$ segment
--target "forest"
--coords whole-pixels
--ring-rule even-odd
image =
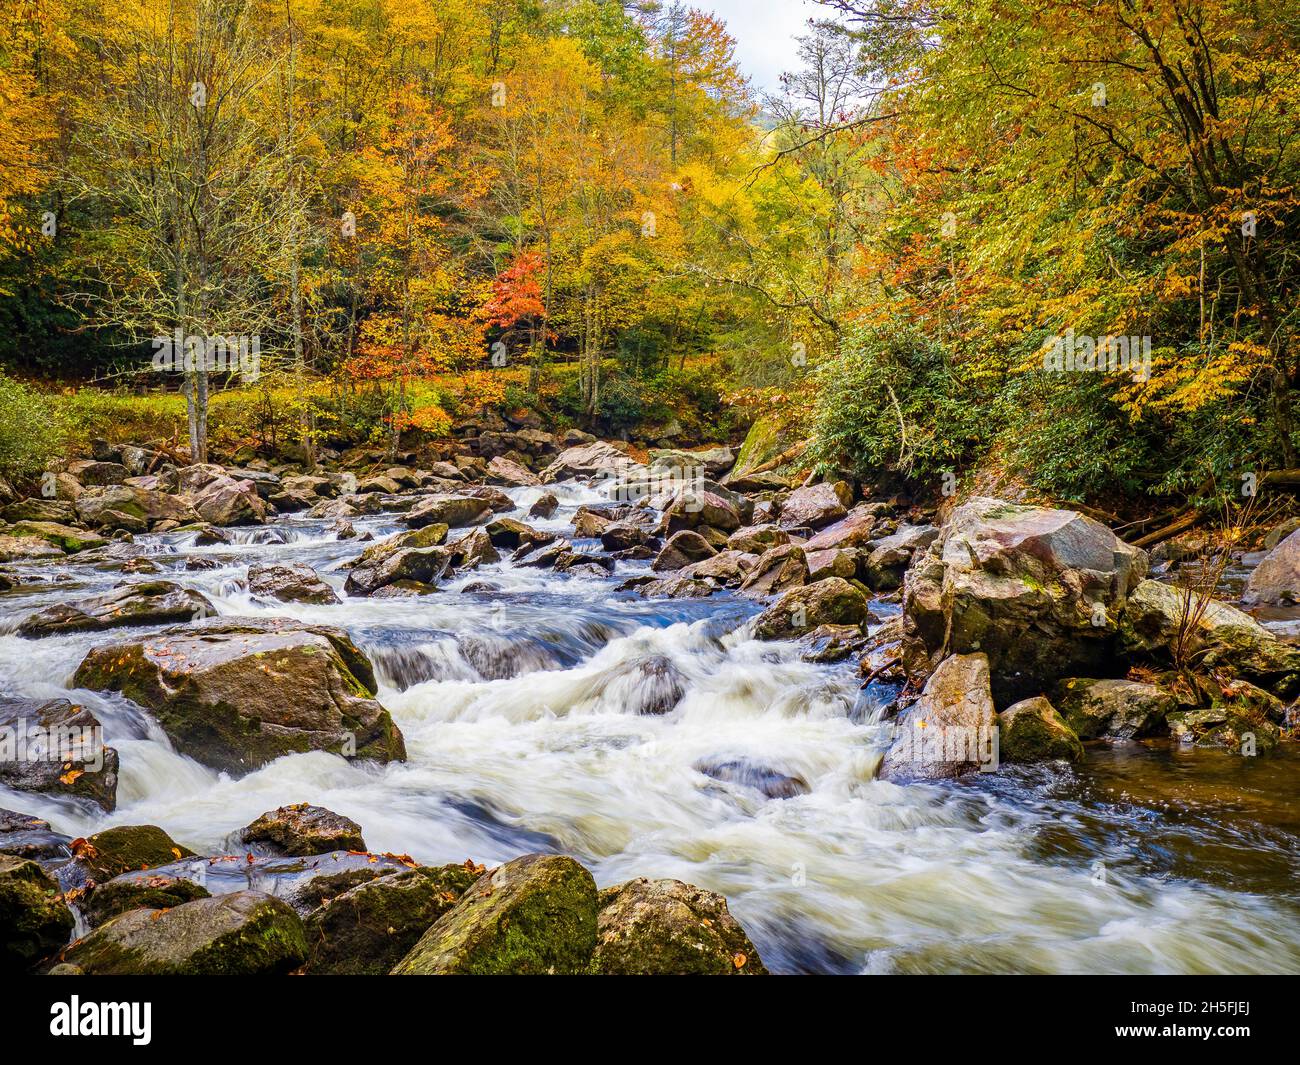
[[[684,415],[701,443],[770,415],[823,464],[862,474],[886,470],[923,485],[992,471],[1063,499],[1201,499],[1245,476],[1300,467],[1292,396],[1297,372],[1297,20],[1287,5],[1162,3],[829,3],[798,44],[779,95],[755,92],[739,69],[725,24],[682,3],[243,0],[7,0],[0,74],[0,359],[6,370],[0,463],[12,477],[39,468],[58,439],[24,430],[33,412],[75,434],[128,416],[132,397],[205,455],[209,416],[225,442],[394,439],[405,430],[444,435],[455,418],[484,408],[535,409],[562,423],[646,437]],[[1064,371],[1043,354],[1068,334],[1104,352],[1111,337],[1130,338],[1147,353],[1136,370],[1100,358]],[[211,338],[244,338],[245,369],[213,353]],[[175,338],[207,357],[154,360],[159,338]],[[247,372],[249,337],[259,344],[257,381]],[[159,393],[189,395],[187,418]]]

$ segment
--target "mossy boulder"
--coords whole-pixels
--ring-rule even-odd
[[[373,667],[342,629],[277,620],[218,618],[191,627],[166,629],[155,637],[95,648],[85,658],[73,678],[76,686],[101,691],[119,691],[152,712],[180,751],[213,768],[240,775],[288,753],[318,750],[385,762],[405,759],[404,741],[387,710],[375,700]]]
[[[469,974],[490,975],[578,974],[588,971],[596,942],[598,899],[593,876],[571,857],[536,854],[518,858],[480,876],[453,908],[441,917],[391,971],[397,975]]]
[[[1084,751],[1079,738],[1046,698],[1039,696],[1018,702],[1000,713],[998,719],[1000,734],[1000,759],[1014,763],[1028,763],[1057,760],[1076,762],[1082,759]]]
[[[305,918],[309,955],[304,971],[311,974],[345,975],[380,975],[388,973],[417,943],[425,932],[454,906],[479,875],[466,865],[450,865],[437,868],[422,868],[378,878],[352,888],[325,902]]]
[[[161,874],[142,878],[114,879],[100,885],[86,897],[82,910],[87,922],[93,927],[97,927],[128,911],[141,908],[155,910],[169,909],[197,899],[210,897],[208,890],[191,879]]]
[[[367,851],[360,826],[350,819],[322,807],[301,803],[278,808],[263,814],[240,832],[243,843],[265,843],[278,853],[291,856],[322,854],[338,850],[351,851]]]
[[[90,975],[270,975],[287,973],[299,967],[306,958],[306,940],[301,920],[289,905],[277,898],[255,891],[241,891],[188,902],[167,910],[133,909],[111,920],[66,949],[62,959]]]
[[[0,971],[20,972],[51,955],[65,944],[74,927],[74,917],[62,898],[58,885],[35,861],[0,853]]]
[[[15,524],[7,531],[9,535],[20,538],[37,538],[57,547],[67,553],[75,553],[85,550],[104,546],[108,541],[102,537],[83,529],[79,529],[51,521],[23,521]]]
[[[1193,659],[1199,671],[1246,679],[1288,699],[1300,693],[1300,648],[1277,638],[1248,615],[1223,602],[1211,600],[1198,612],[1196,602],[1182,589],[1154,580],[1144,580],[1134,589],[1119,622],[1119,633],[1124,649],[1129,655],[1170,662],[1180,629],[1188,628],[1187,621],[1195,621],[1184,640],[1188,656]]]
[[[93,835],[82,841],[73,841],[76,860],[91,881],[102,884],[126,872],[162,866],[195,855],[193,851],[176,842],[167,832],[155,825],[116,826]]]
[[[823,625],[859,625],[868,620],[870,612],[867,598],[860,590],[841,577],[828,577],[813,583],[788,590],[757,619],[755,635],[761,639],[787,639],[809,632]]]
[[[1149,735],[1162,729],[1166,715],[1178,709],[1177,697],[1151,684],[1119,679],[1102,679],[1070,678],[1061,681],[1055,690],[1052,701],[1070,728],[1083,740],[1104,738],[1124,740]]]
[[[725,897],[676,880],[638,878],[600,892],[596,950],[593,957],[593,971],[603,975],[766,975],[767,971],[746,932],[730,913]]]

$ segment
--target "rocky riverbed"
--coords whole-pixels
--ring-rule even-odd
[[[0,727],[30,739],[102,728],[102,743],[57,759],[8,756],[0,765],[0,924],[8,969],[101,972],[1193,972],[1300,970],[1296,773],[1290,706],[1300,692],[1300,651],[1237,607],[1217,602],[1191,628],[1193,671],[1176,669],[1180,595],[1149,556],[1080,514],[975,498],[944,514],[860,495],[844,482],[795,486],[724,448],[643,455],[583,436],[496,428],[441,457],[340,455],[322,473],[267,463],[185,465],[145,447],[108,448],[47,478],[44,493],[8,502],[0,535]],[[1297,551],[1287,536],[1250,579],[1248,603],[1287,611]]]

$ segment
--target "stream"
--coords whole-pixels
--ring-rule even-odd
[[[375,664],[380,699],[404,732],[410,761],[379,766],[319,753],[288,755],[236,781],[180,755],[145,713],[120,697],[66,689],[87,650],[126,637],[125,629],[25,640],[12,630],[31,611],[103,592],[129,576],[114,567],[69,559],[8,566],[43,583],[0,595],[0,693],[38,697],[68,696],[94,710],[122,761],[116,812],[0,787],[0,807],[36,814],[74,837],[115,825],[153,823],[201,853],[240,852],[231,834],[270,808],[299,801],[325,806],[360,823],[371,850],[408,853],[425,865],[473,860],[492,865],[530,851],[570,852],[592,870],[601,888],[635,876],[676,878],[723,893],[772,972],[887,973],[972,972],[1105,973],[1300,972],[1300,752],[1293,743],[1257,758],[1157,743],[1090,747],[1085,763],[1011,767],[952,783],[899,785],[872,779],[880,757],[882,690],[862,691],[852,668],[804,663],[797,644],[754,641],[746,626],[759,604],[724,593],[702,600],[647,600],[615,588],[649,564],[623,561],[608,579],[496,563],[448,581],[431,597],[347,599],[340,605],[260,604],[242,583],[251,561],[307,562],[341,593],[347,562],[365,545],[336,539],[328,521],[283,515],[267,526],[235,530],[236,544],[195,547],[193,531],[136,537],[166,578],[203,592],[222,614],[289,617],[344,627]],[[542,489],[511,489],[515,518],[567,535],[577,506],[604,500],[592,487],[568,482],[548,487],[562,504],[550,520],[526,517]],[[638,714],[662,695],[662,672],[641,666],[666,660],[683,678],[684,696],[671,714]],[[402,529],[394,514],[352,519],[357,530],[380,537]],[[498,590],[460,590],[485,579]],[[187,569],[194,557],[216,567]]]

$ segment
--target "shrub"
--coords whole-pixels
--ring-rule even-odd
[[[0,476],[19,479],[33,476],[43,470],[48,462],[60,454],[66,434],[65,422],[54,400],[0,372]]]
[[[996,398],[967,377],[959,365],[950,365],[943,347],[904,325],[861,327],[844,336],[839,354],[818,366],[812,456],[821,463],[844,467],[861,476],[871,476],[888,469],[917,479],[931,479],[960,466],[982,450],[997,426]]]

